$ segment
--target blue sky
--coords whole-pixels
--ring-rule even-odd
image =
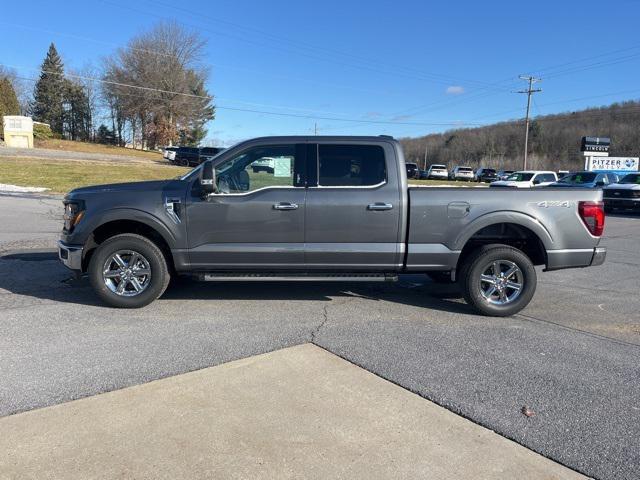
[[[99,65],[100,59],[158,21],[171,18],[199,31],[208,42],[204,61],[211,69],[209,88],[220,108],[209,128],[208,143],[225,144],[258,135],[313,133],[316,123],[320,134],[389,134],[399,137],[438,132],[464,125],[485,124],[523,116],[526,98],[514,92],[525,87],[518,74],[540,75],[542,92],[534,96],[533,116],[640,98],[640,39],[637,34],[640,11],[639,1],[582,2],[541,0],[533,3],[508,1],[336,1],[311,2],[282,0],[259,1],[149,0],[72,0],[63,2],[10,2],[3,7],[0,63],[17,67],[19,75],[34,76],[50,42],[55,42],[67,68],[80,69],[89,64]],[[298,117],[241,111],[237,109],[279,113]]]

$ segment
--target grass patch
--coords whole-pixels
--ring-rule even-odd
[[[150,180],[170,179],[188,172],[189,168],[164,165],[118,162],[104,162],[49,160],[17,157],[0,159],[0,183],[29,187],[44,187],[50,189],[50,193],[65,193],[75,188],[92,185]]]
[[[162,156],[160,152],[138,150],[116,146],[99,144],[66,140],[50,139],[44,140],[37,140],[34,145],[39,148],[51,149],[61,151],[69,151],[87,153],[92,153],[129,156],[145,159],[156,160],[162,160]]]

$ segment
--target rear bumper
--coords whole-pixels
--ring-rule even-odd
[[[606,247],[596,247],[589,249],[575,249],[553,250],[547,250],[547,264],[545,271],[573,268],[577,268],[600,265],[604,263],[606,256]]]
[[[72,270],[80,271],[82,270],[82,266],[83,246],[79,245],[69,245],[64,243],[61,240],[58,244],[58,248],[59,258],[62,263],[68,268]]]
[[[614,198],[606,197],[603,199],[606,207],[614,208],[631,209],[640,209],[640,198]]]

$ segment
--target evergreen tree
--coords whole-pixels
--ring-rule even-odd
[[[19,103],[15,91],[11,82],[8,77],[0,77],[0,137],[4,137],[2,117],[6,115],[19,115],[20,111]]]
[[[33,111],[34,120],[50,124],[52,131],[59,134],[63,134],[64,114],[63,104],[65,92],[64,70],[62,61],[53,43],[52,43],[43,62],[39,79],[35,85]]]

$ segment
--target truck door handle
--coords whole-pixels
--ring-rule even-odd
[[[274,204],[273,207],[276,210],[294,210],[298,209],[298,204],[291,203],[285,202],[279,202],[281,203]]]
[[[393,204],[377,202],[376,203],[370,204],[367,206],[367,210],[375,211],[379,211],[390,210],[393,208]]]

